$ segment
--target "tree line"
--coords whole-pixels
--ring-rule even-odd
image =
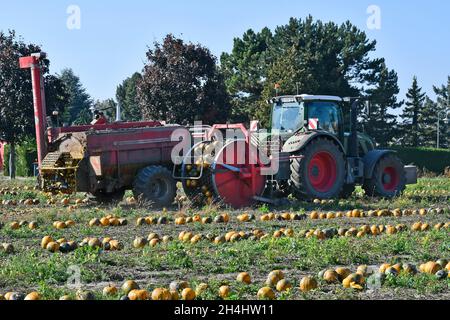
[[[423,91],[416,76],[404,100],[399,99],[398,74],[388,66],[384,58],[373,58],[377,43],[367,37],[366,33],[349,22],[340,25],[333,22],[324,23],[309,16],[304,19],[291,18],[288,23],[272,30],[265,28],[259,31],[248,30],[240,37],[234,39],[231,52],[222,54],[218,59],[204,46],[184,41],[169,33],[161,42],[155,42],[146,54],[147,60],[142,70],[135,73],[118,85],[115,97],[102,101],[94,101],[82,84],[79,77],[69,68],[54,76],[49,73],[50,60],[44,60],[44,76],[48,114],[58,110],[62,122],[67,125],[90,123],[93,109],[102,110],[109,118],[115,118],[115,106],[120,103],[123,120],[131,121],[148,120],[163,120],[169,123],[190,124],[198,120],[208,124],[224,122],[248,122],[255,119],[260,120],[265,127],[269,127],[270,109],[265,102],[268,98],[278,95],[302,93],[356,97],[363,97],[371,101],[370,112],[362,115],[361,128],[383,147],[393,143],[411,147],[425,146],[436,147],[439,121],[440,143],[441,148],[450,148],[450,123],[445,120],[450,112],[450,76],[446,85],[434,86],[434,100]],[[18,69],[18,57],[42,50],[38,45],[25,43],[14,31],[0,32],[0,139],[9,143],[12,147],[26,137],[33,135],[33,122],[31,80],[27,71]]]

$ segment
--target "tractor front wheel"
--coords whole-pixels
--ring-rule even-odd
[[[389,154],[379,160],[373,172],[371,179],[366,180],[363,186],[366,195],[385,198],[393,198],[402,194],[406,186],[406,178],[403,164],[399,158],[392,154]]]
[[[329,199],[338,198],[344,187],[346,171],[344,156],[339,147],[331,140],[324,138],[319,138],[309,143],[299,154],[300,158],[292,160],[291,165],[291,183],[294,195],[300,199]]]
[[[158,208],[168,207],[173,204],[176,194],[176,181],[173,179],[172,174],[168,169],[160,166],[152,166],[145,168],[139,172],[135,180],[133,189],[134,197],[140,201],[144,201],[153,207]]]

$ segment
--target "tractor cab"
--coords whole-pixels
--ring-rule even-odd
[[[334,96],[314,95],[302,95],[277,97],[268,101],[272,106],[271,129],[271,133],[278,136],[285,142],[298,132],[317,131],[324,131],[336,137],[342,144],[347,153],[348,149],[348,141],[351,133],[345,131],[350,129],[351,125],[344,124],[343,105],[347,102],[342,98]],[[357,133],[360,155],[363,155],[375,148],[373,141],[366,135],[362,133]]]

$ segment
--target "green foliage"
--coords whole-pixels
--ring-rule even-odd
[[[140,121],[142,118],[142,113],[140,108],[138,99],[137,94],[137,88],[138,84],[142,77],[140,73],[136,72],[130,77],[124,80],[123,83],[118,86],[116,92],[116,98],[121,107],[121,115],[123,120],[128,121]]]
[[[371,101],[370,112],[367,116],[366,114],[363,121],[365,132],[379,144],[379,145],[384,146],[391,142],[398,134],[396,126],[397,126],[397,116],[391,113],[391,111],[401,107],[404,101],[398,102],[397,100],[397,96],[400,90],[398,84],[398,77],[396,71],[390,70],[383,64],[383,67],[381,71],[376,77],[377,83],[375,87],[366,91],[369,99]]]
[[[224,122],[228,119],[230,108],[223,78],[218,69],[215,58],[207,48],[190,43],[186,43],[182,40],[176,38],[172,35],[168,35],[162,43],[155,43],[153,48],[146,53],[148,61],[142,73],[142,81],[139,81],[138,90],[139,104],[146,119],[164,120],[170,123],[191,124],[195,121],[201,121],[205,124],[210,124]]]
[[[256,118],[262,121],[263,125],[268,126],[269,122],[270,110],[263,101],[277,94],[282,95],[299,93],[322,94],[345,96],[356,96],[363,93],[360,89],[362,85],[372,86],[377,85],[379,74],[383,69],[384,59],[370,59],[368,55],[375,50],[376,42],[368,40],[366,34],[348,22],[338,25],[332,22],[324,23],[319,20],[315,21],[310,15],[305,20],[292,18],[287,25],[277,27],[273,33],[266,28],[257,34],[252,30],[247,31],[241,39],[235,39],[232,53],[222,55],[221,62],[228,90],[233,96],[234,106],[238,106],[242,109],[238,113],[247,113],[247,118]],[[392,93],[395,97],[395,74],[388,73]],[[391,95],[385,94],[382,102],[387,104],[392,100]],[[275,84],[279,85],[278,93],[274,88]]]
[[[412,147],[420,147],[420,138],[419,122],[421,118],[423,111],[423,106],[425,99],[425,93],[422,92],[422,88],[419,87],[417,77],[413,77],[413,82],[411,87],[408,91],[406,95],[407,99],[406,106],[403,111],[401,117],[403,121],[401,125],[402,137],[401,141],[402,141],[404,145]]]
[[[440,119],[440,147],[445,148],[450,148],[450,75],[447,80],[447,84],[440,87],[433,87],[434,91],[437,97],[436,106],[430,106],[429,113],[434,113],[434,118],[437,118],[438,114]]]
[[[59,77],[59,78],[64,84],[67,90],[69,97],[67,105],[64,112],[63,119],[65,123],[78,125],[87,124],[92,121],[92,115],[90,109],[93,104],[93,102],[90,96],[82,85],[79,77],[75,75],[72,69],[64,69]]]
[[[413,164],[417,166],[422,170],[426,169],[427,170],[437,174],[443,174],[446,167],[450,166],[450,151],[445,149],[421,148],[414,148],[395,146],[389,148],[397,151],[400,158],[405,164]]]
[[[37,158],[36,141],[33,137],[33,139],[30,138],[23,141],[20,145],[16,146],[16,173],[18,176],[25,177],[33,176],[33,164]],[[9,162],[10,146],[6,144],[4,155],[4,175],[9,177]]]

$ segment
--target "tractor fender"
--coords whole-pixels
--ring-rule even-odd
[[[387,155],[392,154],[396,154],[396,152],[392,150],[374,150],[369,152],[365,155],[363,159],[364,167],[364,175],[365,179],[371,179],[376,165],[379,161],[382,158]]]
[[[310,131],[306,132],[299,132],[297,133],[287,140],[283,147],[282,152],[284,152],[292,154],[297,152],[301,150],[306,146],[313,140],[317,138],[322,138],[322,137],[330,139],[338,145],[343,154],[346,154],[344,147],[341,142],[337,138],[337,137],[325,131]]]

